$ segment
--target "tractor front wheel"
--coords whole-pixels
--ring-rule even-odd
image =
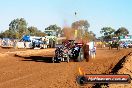
[[[83,61],[84,57],[84,54],[82,48],[79,53],[79,56],[77,58],[77,62]]]

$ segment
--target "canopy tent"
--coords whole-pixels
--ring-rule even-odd
[[[25,36],[21,39],[24,41],[31,41],[30,38],[30,36]]]

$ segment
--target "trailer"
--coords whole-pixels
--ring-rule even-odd
[[[14,46],[13,40],[12,40],[9,38],[3,38],[1,42],[1,47],[4,48],[13,48]]]
[[[26,36],[23,36],[21,40],[18,42],[17,42],[16,46],[17,44],[17,48],[24,48],[37,49],[35,48],[39,49],[43,48],[47,48],[47,42],[46,44],[47,40],[46,37],[40,37],[34,36],[30,36],[24,35]]]

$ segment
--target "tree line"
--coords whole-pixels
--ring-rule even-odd
[[[24,18],[19,18],[12,20],[9,25],[9,28],[6,30],[0,33],[0,38],[12,38],[19,39],[23,37],[23,35],[39,36],[44,36],[47,34],[43,31],[37,29],[39,28],[33,26],[29,26],[28,28],[28,24]],[[68,35],[68,34],[64,32],[66,31],[72,31],[73,29],[72,35],[76,34],[75,33],[75,30],[79,31],[77,32],[77,36],[75,37],[80,38],[81,38],[89,40],[94,40],[96,35],[91,31],[88,30],[88,29],[90,26],[89,22],[86,20],[80,20],[75,22],[74,22],[70,25],[72,26],[67,29],[66,27],[65,27],[61,29],[62,28],[56,25],[56,24],[48,26],[48,27],[44,29],[46,30],[54,30],[56,32],[56,36],[63,36],[61,37]]]
[[[124,27],[120,27],[119,29],[115,30],[114,28],[110,27],[103,27],[100,32],[100,33],[104,35],[101,37],[103,40],[110,40],[114,37],[124,36],[129,34],[129,33],[128,29]]]
[[[3,38],[7,37],[8,38],[13,38],[18,39],[22,38],[23,35],[32,35],[39,36],[43,36],[46,34],[40,30],[36,29],[38,28],[33,26],[27,27],[27,23],[25,19],[23,18],[18,19],[20,18],[18,18],[13,20],[12,20],[9,25],[9,28],[3,32],[0,33],[0,37]]]

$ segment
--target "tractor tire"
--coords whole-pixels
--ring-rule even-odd
[[[53,57],[52,59],[52,63],[60,63],[61,62],[57,57]]]
[[[120,50],[120,45],[118,45],[118,50]]]
[[[120,47],[118,45],[117,50],[120,50]]]
[[[55,57],[52,57],[52,63],[56,62],[55,61]]]
[[[111,46],[109,46],[109,50],[111,50]]]
[[[70,61],[70,59],[68,55],[67,57],[67,63],[71,62]]]
[[[79,56],[77,58],[77,62],[80,62],[84,60],[84,53],[82,48],[79,53]]]

